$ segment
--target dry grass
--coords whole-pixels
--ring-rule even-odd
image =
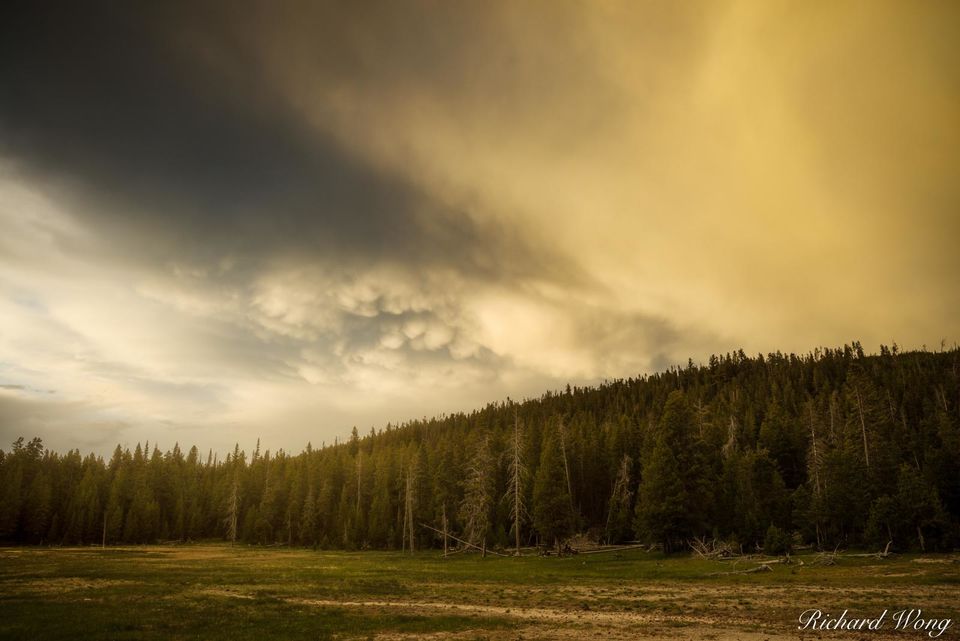
[[[919,607],[935,616],[958,618],[960,567],[951,557],[903,557],[845,560],[828,567],[776,565],[765,574],[711,577],[717,570],[731,567],[730,563],[640,552],[584,558],[481,559],[463,555],[444,560],[436,553],[347,553],[205,545],[198,546],[0,550],[0,638],[230,639],[487,639],[499,641],[562,639],[702,639],[758,641],[802,638],[795,625],[801,611],[813,607],[871,617],[885,610]],[[862,638],[907,640],[909,633],[885,631]],[[856,633],[843,633],[842,639],[860,639]],[[955,626],[943,638],[957,635]]]

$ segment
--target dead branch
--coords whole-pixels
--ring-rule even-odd
[[[698,558],[720,560],[733,558],[738,556],[728,543],[714,539],[698,538],[696,537],[687,542]]]
[[[811,565],[816,565],[831,566],[836,564],[837,559],[840,555],[838,551],[839,549],[839,543],[832,553],[822,552],[817,555],[811,563]]]

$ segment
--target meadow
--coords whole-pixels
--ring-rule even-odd
[[[637,551],[563,557],[483,558],[465,553],[443,558],[439,552],[330,552],[296,549],[205,544],[201,545],[88,548],[0,548],[0,639],[80,640],[87,639],[149,640],[186,639],[262,640],[383,639],[727,639],[868,638],[927,638],[923,632],[907,631],[798,633],[797,618],[804,609],[818,607],[836,614],[847,608],[852,616],[877,616],[885,609],[922,608],[925,615],[956,619],[960,616],[960,563],[955,556],[894,555],[886,559],[841,557],[835,565],[814,565],[814,555],[795,555],[790,564],[772,564],[770,572],[731,574],[757,565],[761,559],[718,561]],[[958,637],[956,624],[940,638]]]

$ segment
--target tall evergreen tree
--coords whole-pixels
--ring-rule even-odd
[[[567,487],[563,455],[558,434],[547,433],[542,446],[540,460],[534,483],[533,500],[534,511],[533,515],[534,523],[543,544],[555,546],[558,554],[561,550],[561,544],[572,532],[574,525],[574,516],[571,510],[571,501]]]

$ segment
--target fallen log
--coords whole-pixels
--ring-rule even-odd
[[[446,536],[459,542],[468,547],[473,548],[481,552],[484,552],[498,556],[509,558],[510,555],[503,554],[487,548],[486,550],[479,546],[459,538],[447,532]],[[444,532],[421,522],[421,526],[439,534],[444,535]]]
[[[630,550],[642,548],[646,548],[646,544],[636,544],[638,545],[616,546],[608,548],[588,550],[579,550],[578,554],[595,554]]]
[[[887,543],[885,548],[882,552],[872,553],[867,553],[849,554],[844,556],[852,557],[869,558],[873,558],[884,559],[890,556],[889,549],[892,543],[892,540]]]
[[[761,564],[760,566],[742,570],[736,570],[724,572],[717,572],[709,574],[708,576],[712,577],[728,575],[736,575],[749,574],[763,572],[772,572],[773,570],[769,565]]]

